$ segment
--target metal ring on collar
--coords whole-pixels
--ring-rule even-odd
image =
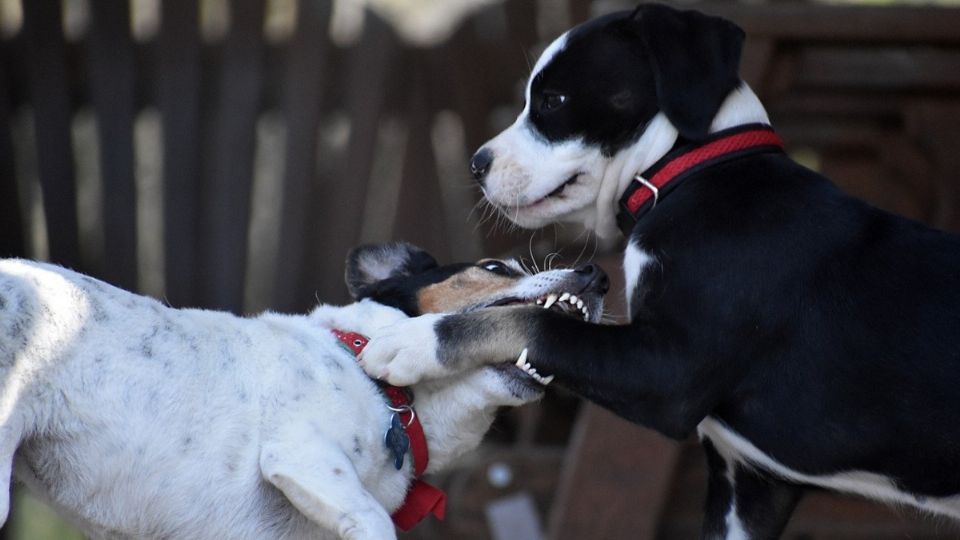
[[[408,427],[412,424],[416,417],[416,413],[412,406],[405,404],[398,407],[395,407],[388,405],[387,408],[392,411],[397,413],[410,412],[410,419],[406,422],[405,427]]]
[[[635,180],[643,185],[650,190],[653,194],[654,199],[651,208],[655,207],[658,201],[659,189],[653,184],[649,181],[644,178],[639,174],[634,175],[634,180]]]

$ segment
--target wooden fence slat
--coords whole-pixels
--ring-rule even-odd
[[[51,260],[69,267],[82,270],[79,252],[79,233],[76,188],[71,136],[71,110],[66,65],[66,50],[62,28],[60,2],[55,0],[33,0],[22,3],[24,20],[23,27],[27,57],[30,100],[33,109],[38,170],[43,193],[43,204],[47,221],[49,253]]]
[[[405,120],[408,127],[408,132],[397,212],[393,230],[394,239],[408,240],[423,248],[442,261],[450,261],[451,254],[445,210],[455,211],[444,207],[431,137],[433,113],[429,106],[425,75],[423,71],[424,65],[408,61],[406,65],[408,85],[408,106]]]
[[[377,180],[370,177],[382,112],[386,106],[384,88],[390,84],[391,66],[396,58],[399,47],[396,37],[386,23],[371,13],[367,13],[363,39],[358,46],[347,55],[348,72],[341,82],[346,89],[346,112],[351,120],[350,137],[339,174],[323,182],[317,195],[315,228],[316,236],[310,235],[308,239],[309,270],[315,271],[310,289],[316,291],[324,301],[335,302],[346,301],[347,295],[342,279],[329,279],[330,276],[342,276],[346,254],[358,241],[368,183],[375,189]]]
[[[163,125],[163,188],[165,291],[166,299],[171,305],[179,307],[197,304],[197,271],[199,252],[200,172],[201,118],[200,114],[201,72],[198,0],[162,1],[161,25],[157,46],[157,99]]]
[[[932,154],[940,166],[934,179],[937,186],[936,209],[931,218],[934,225],[955,232],[960,231],[960,159],[957,151],[958,131],[957,127],[960,123],[960,103],[955,99],[917,101],[907,112],[910,133]]]
[[[926,44],[960,44],[960,10],[950,7],[900,5],[879,7],[858,5],[819,4],[799,1],[771,2],[760,6],[744,2],[725,2],[713,0],[692,5],[676,4],[683,8],[690,8],[729,19],[737,23],[752,37],[771,37],[778,40],[829,43],[848,42],[904,43],[917,42],[920,35]],[[616,0],[602,3],[602,9],[598,10],[597,15],[620,10],[635,9],[636,0]]]
[[[7,42],[2,42],[0,46],[0,257],[25,256],[26,252],[24,233],[25,229],[22,217],[16,172],[14,168],[14,151],[11,133],[10,94],[8,87],[11,83],[10,75],[6,67],[9,63]]]
[[[201,218],[201,241],[203,246],[200,261],[202,285],[202,302],[205,306],[237,312],[242,311],[246,267],[257,118],[259,113],[262,89],[263,29],[264,2],[235,0],[230,3],[231,24],[223,52],[223,61],[219,76],[216,109],[213,130],[212,151],[208,153],[209,170],[203,185],[203,208]]]
[[[679,445],[651,431],[632,424],[595,405],[585,404],[577,420],[576,432],[572,435],[556,499],[551,513],[549,538],[556,540],[591,538],[626,538],[647,539],[654,538],[660,517],[668,499],[675,466],[679,456]]]
[[[280,229],[277,260],[283,261],[282,268],[276,273],[273,288],[274,304],[272,308],[277,310],[298,311],[308,308],[315,300],[306,285],[307,277],[314,274],[305,263],[306,233],[310,226],[310,206],[313,200],[314,179],[316,175],[317,133],[322,103],[323,81],[332,79],[326,69],[328,41],[321,29],[327,28],[331,12],[331,4],[327,2],[301,2],[296,30],[288,50],[283,99],[287,131],[287,141]]]
[[[135,84],[135,62],[133,41],[130,32],[130,3],[113,0],[92,0],[92,18],[88,64],[90,72],[91,101],[97,117],[103,200],[104,250],[110,262],[101,266],[99,273],[103,279],[128,290],[137,290],[137,197],[134,170],[133,126],[135,114],[134,92]]]
[[[832,91],[852,89],[864,91],[908,91],[929,90],[945,92],[960,90],[960,51],[925,46],[903,47],[853,47],[826,46],[808,48],[800,53],[795,85],[800,88],[826,88]]]

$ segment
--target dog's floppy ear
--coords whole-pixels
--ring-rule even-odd
[[[404,242],[391,242],[387,243],[363,245],[352,249],[347,256],[345,278],[349,292],[354,299],[360,297],[369,286],[392,277],[417,274],[438,266],[437,262],[431,255],[411,244]]]
[[[661,4],[646,4],[638,7],[631,15],[629,24],[644,45],[653,74],[659,108],[685,138],[696,140],[705,137],[714,117],[728,94],[740,84],[738,72],[745,33],[738,26],[726,20],[693,11],[681,11]]]

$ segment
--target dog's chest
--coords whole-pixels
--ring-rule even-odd
[[[625,250],[623,260],[623,267],[625,283],[625,290],[627,305],[627,312],[633,316],[641,303],[641,298],[645,289],[643,281],[643,277],[654,262],[654,258],[635,241],[631,239]]]

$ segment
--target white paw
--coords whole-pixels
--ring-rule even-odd
[[[338,533],[343,540],[392,540],[396,538],[396,529],[391,519],[382,508],[364,510],[342,515],[338,523]]]
[[[438,343],[435,331],[435,324],[444,316],[439,314],[431,314],[403,320],[376,331],[360,356],[360,364],[370,376],[397,386],[409,386],[427,378],[438,378],[447,374],[447,370],[438,362]]]

